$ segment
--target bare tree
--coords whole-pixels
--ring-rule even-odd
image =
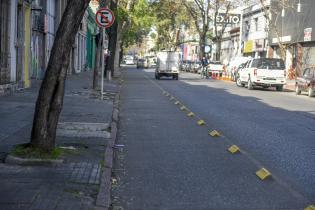
[[[269,4],[269,7],[265,2],[265,0],[260,0],[260,3],[263,9],[263,11],[267,20],[267,21],[269,28],[269,32],[270,30],[270,29],[274,32],[277,38],[278,45],[280,50],[280,56],[284,61],[286,53],[286,48],[287,48],[285,44],[283,43],[282,39],[282,35],[280,31],[278,29],[276,25],[276,21],[272,21],[271,16],[272,12]],[[284,7],[284,1],[283,1],[279,3],[283,5],[281,6]]]
[[[220,10],[225,10],[224,14],[225,18],[227,18],[232,6],[230,1],[215,0],[214,7],[214,35],[213,40],[216,44],[217,45],[216,52],[216,60],[220,61],[220,57],[221,47],[223,35],[225,31],[228,24],[228,21],[226,21],[220,25],[216,21],[219,14]]]
[[[211,38],[217,45],[217,50],[216,59],[220,61],[220,54],[222,38],[226,28],[228,24],[226,21],[221,24],[217,24],[216,20],[221,12],[225,13],[225,17],[227,18],[230,11],[232,7],[231,1],[225,0],[197,0],[189,1],[185,0],[184,4],[190,15],[193,19],[195,27],[199,35],[199,39],[200,53],[199,55],[200,59],[205,56],[205,46],[207,38],[207,33],[209,33],[212,28],[211,22],[213,22],[213,33]]]
[[[293,33],[293,38],[289,41],[284,39],[283,29],[285,26],[283,21],[286,15],[298,15],[298,10],[297,6],[296,1],[291,0],[271,1],[269,6],[264,0],[258,0],[263,9],[267,22],[269,30],[269,34],[275,36],[277,45],[280,51],[280,58],[286,61],[287,57],[287,50],[292,50],[296,46],[301,46],[297,43],[302,40],[303,34],[299,29],[300,29],[298,24],[295,33],[295,37]],[[287,75],[291,78],[301,73],[302,63],[307,61],[305,56],[303,62],[302,58],[298,58],[299,62],[298,61],[295,71],[292,66],[288,66],[289,74]],[[304,18],[298,22],[300,24],[304,24],[311,20],[305,15]],[[278,18],[281,16],[282,23]],[[293,64],[293,57],[291,61]]]
[[[188,11],[193,20],[194,24],[199,36],[199,44],[200,50],[199,57],[200,61],[204,56],[205,58],[205,51],[206,37],[208,30],[209,32],[210,20],[212,19],[212,15],[210,11],[212,4],[211,0],[200,0],[188,1],[184,0],[184,5]]]
[[[62,109],[63,103],[65,83],[68,68],[70,60],[70,54],[72,46],[75,40],[75,36],[78,31],[81,22],[84,14],[89,4],[90,0],[68,0],[67,6],[64,13],[56,34],[50,57],[46,71],[39,93],[36,104],[31,137],[31,146],[35,147],[47,152],[52,151],[55,145],[56,131],[60,113]]]

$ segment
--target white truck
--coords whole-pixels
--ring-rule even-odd
[[[239,70],[236,81],[237,86],[243,86],[247,85],[248,89],[251,90],[256,86],[259,86],[265,88],[272,87],[276,87],[276,91],[282,91],[283,87],[286,83],[286,73],[285,66],[283,60],[279,59],[271,58],[254,58],[247,61],[243,69]]]
[[[178,52],[170,51],[162,51],[157,53],[157,63],[155,73],[155,79],[159,79],[164,76],[165,77],[171,77],[176,80],[178,80],[179,70],[180,55]]]

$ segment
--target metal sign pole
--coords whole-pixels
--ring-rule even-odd
[[[102,59],[102,63],[101,67],[102,65],[101,70],[102,70],[101,75],[101,100],[103,100],[103,96],[104,80],[104,75],[105,59],[104,55],[105,49],[105,36],[106,30],[104,26],[103,31],[103,37],[102,52],[102,56],[101,54]]]
[[[96,13],[95,18],[96,22],[99,26],[103,28],[103,36],[102,40],[103,44],[102,46],[101,61],[101,100],[103,100],[104,88],[104,83],[105,57],[105,43],[106,39],[108,39],[106,32],[106,28],[108,28],[114,23],[115,19],[114,13],[109,9],[107,8],[100,8]]]

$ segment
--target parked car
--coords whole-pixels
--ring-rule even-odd
[[[220,61],[210,61],[206,68],[207,68],[207,70],[209,74],[209,76],[213,76],[211,75],[216,74],[222,75],[223,72],[225,67]]]
[[[186,60],[181,60],[180,64],[179,65],[179,69],[180,71],[184,71],[185,70]]]
[[[200,69],[202,69],[202,63],[200,61],[196,61],[192,63],[191,68],[191,72],[196,73],[200,72]]]
[[[229,63],[227,66],[227,71],[231,76],[232,74],[232,80],[235,81],[235,75],[237,74],[236,72],[238,69],[240,65],[245,63],[249,60],[253,58],[251,57],[234,57]]]
[[[301,77],[297,77],[296,82],[295,90],[297,95],[301,94],[302,91],[307,91],[309,97],[313,97],[315,94],[315,68],[306,68],[303,72],[302,76]]]
[[[189,72],[190,72],[191,67],[192,63],[192,61],[188,60],[185,62],[184,71]]]
[[[146,57],[147,61],[147,65],[148,64],[146,68],[152,68],[156,67],[157,63],[157,58],[154,56],[148,56]]]
[[[239,71],[239,76],[236,81],[237,86],[243,86],[243,87],[247,84],[248,89],[251,90],[256,86],[260,86],[264,88],[272,87],[276,87],[276,91],[282,91],[284,86],[286,82],[286,73],[285,66],[283,60],[279,59],[271,58],[256,58],[250,60],[246,62],[245,67]]]
[[[147,59],[141,58],[140,57],[137,61],[137,68],[146,68],[148,66],[147,61]]]
[[[134,62],[134,58],[132,57],[127,57],[125,60],[125,64],[128,65],[134,65],[135,63]]]
[[[219,61],[210,61],[207,67],[209,71],[218,71],[223,72],[224,70],[224,65]]]

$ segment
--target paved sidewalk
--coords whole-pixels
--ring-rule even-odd
[[[106,95],[103,101],[100,100],[99,93],[91,90],[92,82],[92,72],[84,72],[80,74],[69,76],[67,80],[64,104],[62,113],[59,122],[61,123],[59,131],[57,133],[57,145],[61,146],[75,148],[63,155],[64,163],[57,166],[21,166],[4,164],[3,162],[6,155],[15,145],[29,142],[31,128],[36,98],[39,86],[39,84],[34,84],[31,89],[21,90],[12,95],[0,97],[0,159],[2,163],[0,163],[0,210],[19,209],[49,210],[50,209],[94,209],[100,185],[100,178],[104,165],[104,152],[110,136],[110,126],[113,108],[113,101],[118,89],[118,85],[116,81],[109,82],[105,82],[105,87]]]

